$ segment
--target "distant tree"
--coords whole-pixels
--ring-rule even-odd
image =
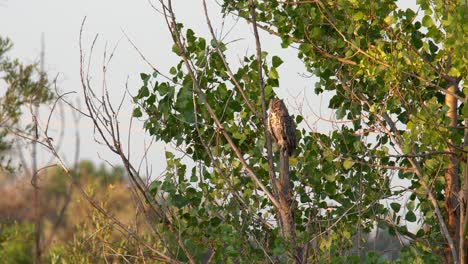
[[[11,148],[12,132],[18,132],[18,123],[24,111],[31,105],[35,106],[42,103],[49,101],[53,98],[52,94],[49,89],[49,81],[45,73],[40,70],[37,64],[22,64],[19,60],[11,58],[7,56],[13,45],[9,39],[0,36],[0,168],[12,169],[8,152]],[[26,128],[26,131],[20,132],[31,132],[32,125]]]
[[[35,257],[33,258],[35,263],[41,263],[41,250],[42,218],[40,214],[40,198],[37,174],[37,156],[36,147],[38,132],[37,124],[33,118],[25,122],[24,118],[22,119],[24,126],[20,128],[19,123],[25,109],[36,116],[37,105],[47,102],[53,98],[52,94],[49,90],[49,82],[43,69],[39,69],[37,64],[23,64],[16,59],[12,59],[6,55],[12,47],[12,42],[8,39],[0,36],[0,170],[7,170],[11,171],[16,167],[11,164],[12,158],[11,151],[13,135],[19,138],[28,139],[32,144],[31,161],[31,170],[26,172],[26,175],[31,176],[31,184],[35,187],[34,191],[35,197],[32,202],[34,204],[35,220],[34,226],[35,230],[34,237],[35,241],[34,246]]]

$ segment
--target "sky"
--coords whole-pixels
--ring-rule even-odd
[[[79,74],[79,30],[85,16],[86,22],[83,34],[83,46],[87,53],[95,35],[99,34],[91,66],[91,74],[97,89],[102,79],[102,59],[105,48],[109,53],[117,44],[117,48],[106,77],[111,91],[112,101],[119,103],[125,90],[126,83],[131,94],[136,94],[141,84],[139,73],[151,73],[151,69],[140,57],[124,36],[124,31],[152,64],[162,72],[168,72],[169,68],[177,63],[179,59],[171,53],[172,41],[162,16],[152,9],[147,0],[102,0],[98,1],[86,0],[77,1],[49,0],[0,0],[0,35],[11,39],[15,45],[9,56],[27,63],[37,62],[40,57],[42,39],[44,40],[45,60],[45,70],[53,77],[57,76],[57,85],[61,92],[74,91],[78,93],[67,96],[67,100],[77,105],[82,105]],[[315,78],[304,78],[305,68],[297,58],[293,49],[281,49],[278,39],[260,32],[263,49],[281,57],[286,62],[279,68],[280,78],[280,88],[276,91],[280,97],[286,100],[291,112],[298,113],[297,103],[307,105],[306,98],[311,109],[305,106],[304,112],[309,113],[308,117],[320,130],[330,125],[325,122],[319,122],[312,112],[328,117],[332,114],[327,108],[327,99],[313,93]],[[60,145],[60,153],[71,166],[75,151],[75,128],[80,133],[80,159],[88,159],[98,162],[104,161],[118,165],[118,157],[94,141],[92,123],[83,117],[77,125],[68,110],[65,114],[65,135]],[[255,46],[251,26],[231,18],[226,21],[223,32],[232,27],[228,40],[240,40],[233,43],[228,51],[228,61],[234,62],[244,55],[255,53]],[[178,20],[194,30],[197,34],[210,39],[203,12],[202,0],[174,0],[174,8]],[[131,134],[132,160],[137,163],[144,154],[145,147],[152,139],[143,131],[141,122],[134,122]],[[165,167],[164,151],[172,147],[158,142],[149,150],[150,166],[154,176],[162,172]],[[209,12],[215,29],[219,34],[222,27],[222,20],[219,7],[214,0],[207,0]],[[128,96],[124,103],[120,121],[122,127],[128,127],[133,105]],[[61,128],[60,115],[55,114],[51,124],[51,130],[58,139]],[[45,151],[41,151],[41,165],[48,165],[50,158]],[[401,7],[414,7],[414,1],[398,1]],[[41,120],[45,124],[48,109],[42,109]],[[20,150],[26,154],[30,150],[23,146]]]

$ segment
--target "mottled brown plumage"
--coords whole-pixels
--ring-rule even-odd
[[[285,149],[290,157],[295,153],[296,143],[295,122],[289,114],[287,109],[283,101],[278,99],[274,99],[270,101],[269,109],[269,113],[267,123],[267,128],[271,135],[273,139],[281,149]]]

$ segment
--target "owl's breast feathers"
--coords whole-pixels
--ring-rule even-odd
[[[290,117],[287,109],[282,100],[272,100],[270,102],[269,113],[267,123],[267,130],[269,131],[275,142],[281,149],[286,149],[289,156],[293,155],[295,151],[296,145],[295,123],[291,116]]]

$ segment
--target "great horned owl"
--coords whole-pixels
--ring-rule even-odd
[[[293,119],[289,114],[287,109],[283,101],[278,99],[271,99],[269,106],[269,113],[267,123],[267,128],[274,140],[278,145],[281,149],[285,149],[289,156],[293,155],[295,151],[296,147],[296,141],[295,124]]]

